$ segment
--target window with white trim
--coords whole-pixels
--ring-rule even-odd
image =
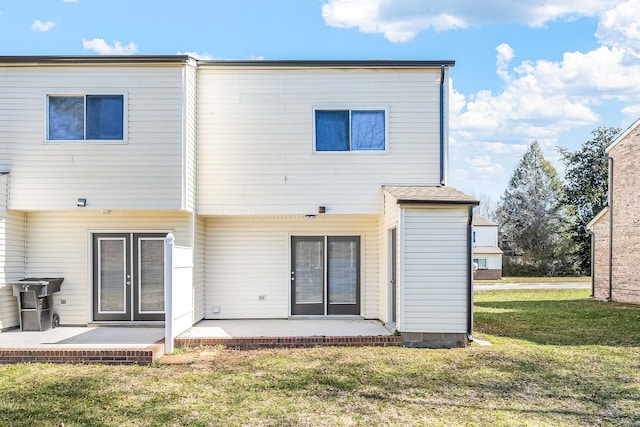
[[[46,141],[113,141],[120,142],[124,141],[125,129],[125,96],[121,94],[105,94],[59,95],[49,94],[46,100]]]
[[[487,259],[485,258],[474,258],[473,260],[474,264],[476,264],[478,269],[487,269]]]
[[[319,152],[327,152],[364,151],[383,152],[387,150],[388,143],[387,138],[387,111],[383,109],[365,109],[315,108],[314,113],[314,151]]]

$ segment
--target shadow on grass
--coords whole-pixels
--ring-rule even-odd
[[[481,301],[475,303],[475,327],[477,331],[497,336],[526,340],[539,344],[558,345],[599,345],[625,347],[640,346],[640,306],[610,302],[583,300],[506,301]]]

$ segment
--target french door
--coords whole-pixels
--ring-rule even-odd
[[[164,321],[164,247],[165,233],[102,233],[93,235],[93,321]]]
[[[291,238],[291,277],[292,315],[360,315],[360,238],[356,236],[297,236]]]

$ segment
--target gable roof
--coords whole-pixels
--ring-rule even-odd
[[[397,199],[397,204],[445,204],[478,205],[479,201],[457,189],[447,186],[382,186],[385,191]]]
[[[472,224],[475,226],[498,226],[498,224],[491,220],[481,215],[475,214],[473,215]]]
[[[607,154],[617,145],[623,140],[632,132],[640,126],[640,118],[639,118],[625,130],[618,135],[609,146],[605,149],[605,153]]]
[[[585,227],[588,231],[591,231],[594,225],[609,211],[609,207],[605,207],[590,221],[589,222]]]

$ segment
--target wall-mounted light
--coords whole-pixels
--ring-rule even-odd
[[[77,207],[85,207],[87,202],[88,201],[84,198],[78,198],[77,201]]]
[[[318,209],[318,213],[322,214],[326,213],[326,207],[324,206],[319,206]]]

